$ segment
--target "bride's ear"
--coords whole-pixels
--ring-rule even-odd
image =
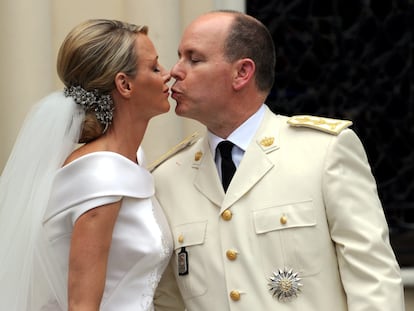
[[[126,97],[130,97],[131,91],[131,89],[129,79],[127,75],[125,73],[121,72],[119,73],[117,73],[115,77],[115,86],[118,91],[122,96]]]

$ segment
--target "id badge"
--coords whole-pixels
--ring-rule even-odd
[[[178,254],[178,274],[181,276],[186,275],[189,273],[188,258],[188,253],[184,247],[183,246]]]

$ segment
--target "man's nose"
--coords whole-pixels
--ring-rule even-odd
[[[170,74],[171,72],[171,77],[172,77],[177,80],[181,80],[184,79],[185,75],[185,74],[180,61],[178,61],[172,68]]]

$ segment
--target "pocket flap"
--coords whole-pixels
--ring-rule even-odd
[[[316,222],[313,205],[313,203],[310,199],[309,201],[298,202],[281,205],[254,211],[253,210],[253,215],[255,230],[257,234],[265,233],[271,231],[287,229],[287,228],[300,227],[315,226]]]
[[[207,221],[200,222],[190,223],[178,225],[173,228],[174,246],[175,249],[194,245],[203,244],[205,239],[206,229],[207,225]]]

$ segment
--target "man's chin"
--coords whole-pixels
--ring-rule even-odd
[[[176,108],[175,106],[175,111],[176,115],[183,117],[186,117],[186,111],[184,107],[183,108],[182,104],[177,103]]]

